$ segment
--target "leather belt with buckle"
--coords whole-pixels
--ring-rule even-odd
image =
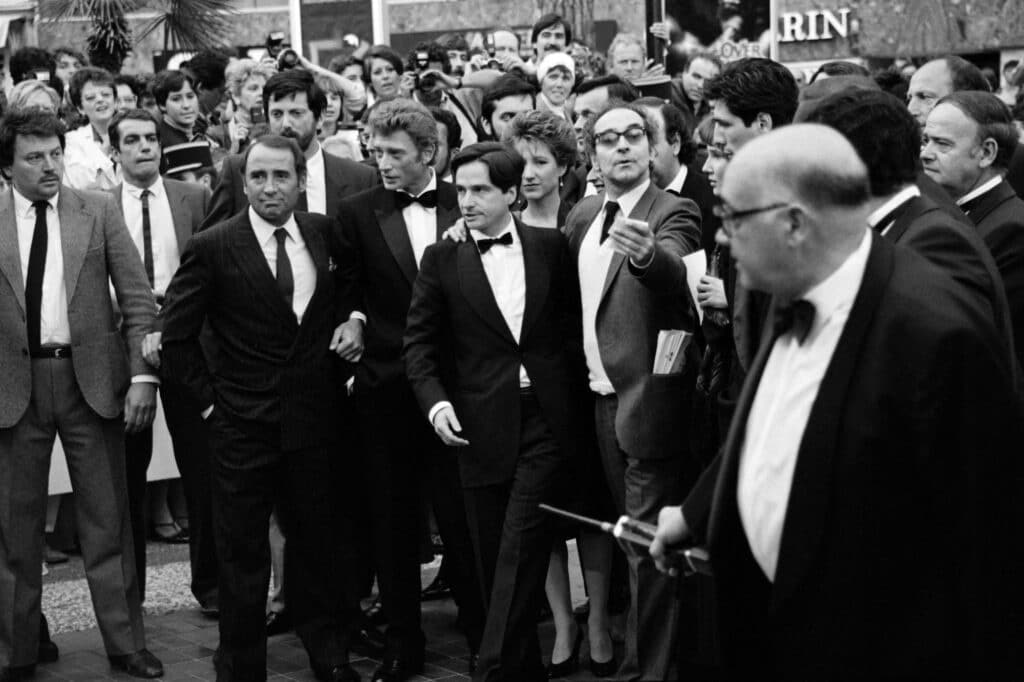
[[[48,347],[43,347],[31,353],[32,359],[69,359],[72,354],[72,350],[71,346],[52,346]]]

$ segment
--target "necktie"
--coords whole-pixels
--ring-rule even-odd
[[[140,198],[142,210],[143,254],[144,263],[146,274],[151,289],[154,284],[154,269],[152,243],[151,225],[149,207],[149,197],[152,193],[147,189],[142,191]]]
[[[27,334],[30,352],[38,351],[40,344],[42,291],[46,257],[48,245],[47,218],[48,203],[44,201],[37,201],[32,203],[36,213],[36,217],[30,251],[25,290]]]
[[[610,229],[620,208],[619,203],[612,201],[608,201],[605,205],[605,217],[602,226],[600,241],[601,244],[607,239]]]
[[[288,236],[287,230],[283,228],[277,228],[274,233],[277,242],[276,265],[277,263],[276,274],[277,284],[280,292],[290,307],[292,306],[294,287],[293,273],[290,261],[285,246],[285,242]]]
[[[507,232],[497,238],[489,239],[481,239],[476,242],[481,255],[487,253],[491,247],[496,245],[511,246],[513,242],[513,238],[511,232]]]
[[[799,344],[803,343],[811,329],[816,313],[814,306],[811,302],[801,299],[790,304],[776,308],[774,319],[774,338],[777,338],[788,331],[792,332]]]
[[[437,208],[437,192],[433,189],[415,197],[405,192],[396,192],[395,197],[395,201],[400,210],[404,209],[413,203],[417,203],[426,208]]]

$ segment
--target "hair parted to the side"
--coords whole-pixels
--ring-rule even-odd
[[[1007,169],[1018,143],[1018,134],[1014,124],[1011,110],[1000,98],[990,92],[980,91],[957,91],[939,100],[935,105],[948,104],[957,108],[968,118],[974,121],[978,126],[977,143],[990,138],[996,142],[997,151],[993,166],[1001,170]]]
[[[154,130],[157,134],[157,146],[160,147],[159,134],[160,125],[158,120],[149,112],[143,109],[137,108],[138,109],[123,110],[116,113],[112,118],[108,126],[108,131],[110,143],[112,149],[120,150],[120,144],[121,136],[119,125],[126,120],[134,120],[152,123],[154,124]]]
[[[389,136],[399,131],[405,131],[411,138],[419,151],[436,151],[438,143],[438,133],[435,119],[425,105],[410,99],[399,98],[385,102],[381,102],[376,105],[367,120],[367,126],[373,135]]]
[[[549,111],[535,110],[517,114],[510,123],[507,142],[512,143],[523,141],[540,143],[548,147],[557,165],[569,168],[575,167],[578,151],[574,128],[568,121]]]
[[[743,58],[726,65],[718,75],[704,84],[704,98],[710,101],[722,101],[731,113],[739,117],[747,127],[762,113],[769,115],[775,128],[791,123],[798,104],[799,92],[796,80],[788,68],[777,62],[764,58]]]
[[[42,138],[57,137],[63,150],[65,143],[65,127],[56,114],[37,108],[23,108],[9,111],[0,121],[0,167],[7,168],[13,164],[15,143],[18,136],[29,136]]]
[[[489,141],[470,145],[463,149],[452,159],[451,166],[452,175],[457,181],[459,168],[473,162],[483,163],[488,169],[490,180],[493,185],[504,192],[512,188],[516,189],[518,199],[518,192],[526,162],[516,151],[501,143]]]
[[[303,153],[295,139],[279,135],[268,134],[259,137],[247,148],[244,154],[242,167],[244,176],[248,161],[254,149],[261,147],[272,149],[289,150],[292,154],[294,160],[296,173],[300,178],[306,175],[306,160]]]
[[[327,98],[325,93],[316,83],[313,74],[303,69],[289,69],[272,75],[266,82],[263,91],[263,105],[265,114],[268,114],[269,102],[276,102],[287,97],[299,94],[305,94],[308,106],[313,114],[315,119],[319,120],[323,111],[327,105]]]

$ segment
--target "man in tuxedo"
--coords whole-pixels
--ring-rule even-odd
[[[387,622],[384,660],[372,679],[393,682],[406,679],[422,670],[425,641],[420,622],[419,513],[422,508],[421,480],[427,470],[436,474],[435,485],[444,487],[434,499],[449,502],[434,508],[447,555],[453,592],[460,609],[460,621],[474,657],[479,648],[483,625],[483,604],[475,573],[454,452],[442,449],[419,411],[401,358],[402,340],[416,274],[425,248],[439,239],[459,216],[454,186],[438,180],[431,165],[437,146],[437,126],[428,109],[413,101],[401,99],[377,105],[367,122],[383,184],[341,202],[339,212],[342,294],[347,320],[342,326],[338,354],[355,365],[353,396],[363,434],[365,486],[370,512],[373,561]]]
[[[307,164],[307,186],[300,196],[296,210],[336,217],[340,200],[366,189],[377,183],[377,175],[371,167],[324,152],[316,137],[317,124],[326,106],[326,95],[315,83],[312,74],[302,69],[291,69],[272,76],[264,86],[263,97],[264,111],[271,133],[295,139],[303,151]],[[247,205],[242,169],[243,155],[232,155],[224,159],[223,167],[214,189],[210,210],[200,229],[204,229],[234,216]]]
[[[13,188],[0,198],[0,361],[6,378],[0,397],[0,573],[0,681],[10,682],[31,677],[36,663],[40,623],[41,571],[49,463],[54,440],[59,432],[71,477],[84,565],[104,645],[112,667],[138,677],[159,677],[163,671],[161,663],[146,649],[126,491],[124,435],[150,426],[156,401],[155,371],[142,357],[141,343],[153,324],[155,309],[144,271],[119,212],[110,196],[62,187],[63,126],[52,113],[33,109],[11,112],[0,123],[0,165]],[[123,320],[119,332],[111,300],[111,283]]]
[[[1004,177],[1018,138],[1009,109],[997,96],[987,92],[961,91],[942,98],[929,115],[924,130],[924,142],[920,154],[925,173],[946,190],[973,223],[995,261],[1006,291],[1019,361],[1024,361],[1024,298],[1024,204]]]
[[[989,315],[1003,339],[1009,355],[1020,349],[1011,322],[1011,315],[1004,284],[996,263],[976,229],[956,206],[941,205],[921,188],[920,160],[921,146],[918,126],[902,102],[887,93],[854,89],[835,93],[805,110],[806,122],[816,122],[835,128],[851,143],[868,170],[871,192],[871,213],[868,219],[869,226],[889,241],[911,248],[945,271],[968,292]],[[925,176],[925,181],[935,186],[935,182]]]
[[[422,412],[444,445],[459,449],[458,460],[481,581],[489,606],[475,680],[547,680],[536,632],[536,608],[541,602],[553,538],[551,523],[536,505],[552,501],[564,483],[565,467],[580,441],[579,389],[582,377],[578,286],[564,237],[558,231],[523,227],[509,212],[516,200],[525,162],[516,152],[492,141],[468,146],[452,161],[460,205],[471,238],[459,243],[446,239],[426,249],[414,287],[405,336],[405,358],[408,375]]]
[[[715,199],[710,183],[695,161],[696,146],[692,139],[693,133],[692,127],[687,125],[684,116],[676,106],[658,98],[648,97],[636,101],[646,110],[648,118],[655,130],[655,154],[651,177],[656,186],[668,192],[690,200],[697,204],[701,214],[701,246],[710,255],[714,251],[715,238],[720,222],[713,210]]]
[[[691,535],[708,543],[719,603],[719,634],[728,673],[738,678],[1019,677],[1020,546],[1005,539],[1020,533],[1019,418],[1010,371],[998,334],[982,308],[943,272],[911,250],[881,238],[866,226],[871,207],[868,173],[851,145],[837,132],[821,125],[797,124],[750,143],[733,159],[723,185],[723,227],[745,284],[773,294],[773,317],[742,393],[718,469],[691,493],[711,503],[663,509],[652,554],[664,563],[665,549]]]
[[[597,112],[586,128],[589,152],[605,178],[605,194],[583,199],[567,217],[566,227],[573,258],[578,267],[582,304],[583,338],[590,390],[594,393],[598,445],[604,470],[619,512],[653,523],[661,506],[685,493],[697,474],[696,463],[689,458],[687,427],[679,415],[688,413],[696,372],[692,357],[680,373],[653,375],[656,348],[662,331],[675,330],[695,331],[696,319],[687,295],[686,272],[681,257],[700,248],[700,215],[695,203],[660,190],[652,184],[649,171],[655,133],[641,106],[613,101]],[[673,584],[658,574],[649,558],[629,557],[631,605],[627,619],[626,650],[617,679],[664,680],[669,672],[677,608]]]
[[[148,282],[159,307],[163,302],[166,289],[180,262],[180,255],[206,214],[211,192],[204,186],[161,178],[159,171],[161,160],[158,123],[147,111],[138,109],[119,112],[114,116],[109,127],[113,158],[121,167],[124,182],[112,192],[143,264]],[[209,487],[209,454],[205,425],[199,415],[200,408],[175,376],[161,376],[162,406],[174,448],[174,454],[185,492],[189,523],[189,543],[193,594],[205,615],[217,614],[217,582]],[[152,455],[153,436],[151,427],[126,437],[126,466],[133,538],[136,547],[146,547],[146,474]],[[155,331],[143,342],[143,354],[154,367],[159,367],[160,331]],[[140,594],[144,601],[146,552],[137,552],[135,557]]]
[[[295,624],[318,680],[359,680],[348,662],[349,634],[359,614],[349,571],[354,560],[351,516],[344,507],[353,491],[336,488],[332,462],[338,458],[336,423],[338,389],[344,383],[331,345],[340,314],[334,272],[339,254],[333,239],[332,221],[323,216],[293,212],[305,179],[305,157],[294,139],[266,135],[247,149],[243,166],[249,209],[191,238],[167,292],[162,343],[163,369],[187,386],[207,423],[212,453],[211,482],[219,575],[220,643],[215,662],[218,681],[266,679],[266,641],[264,611],[270,568],[267,524],[275,504],[289,539],[284,552],[289,578],[289,602]],[[212,374],[200,344],[200,332],[207,324],[217,351],[217,370]]]

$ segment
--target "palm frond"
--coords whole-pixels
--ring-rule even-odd
[[[75,17],[84,17],[91,18],[104,22],[112,22],[130,12],[135,11],[145,4],[144,0],[42,0],[39,4],[39,11],[42,17],[49,20],[60,20]]]
[[[160,0],[146,3],[147,8],[157,12],[157,16],[143,27],[138,34],[139,39],[158,29],[163,29],[166,43],[171,47],[196,50],[220,46],[228,44],[231,31],[231,16],[234,12],[232,3],[228,0]],[[80,2],[99,1],[97,0],[76,0]],[[112,1],[127,2],[131,0],[109,0]]]

